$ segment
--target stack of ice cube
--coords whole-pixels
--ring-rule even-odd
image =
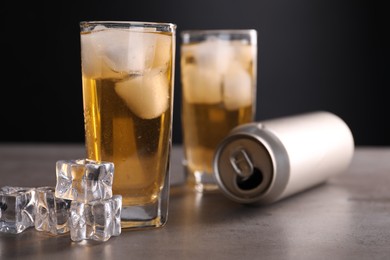
[[[78,160],[62,160],[56,162],[56,175],[57,183],[55,188],[47,186],[35,188],[19,187],[12,187],[6,186],[0,189],[0,232],[12,233],[17,234],[30,227],[56,235],[70,232],[72,241],[80,241],[86,239],[101,241],[106,241],[112,236],[118,236],[121,232],[120,217],[122,205],[122,197],[118,195],[112,195],[112,188],[114,169],[114,164],[110,162],[100,162],[84,159]]]
[[[69,221],[68,225],[72,241],[80,241],[86,239],[90,239],[100,241],[106,241],[112,236],[117,236],[121,233],[120,218],[122,203],[122,197],[119,195],[112,196],[112,188],[114,169],[114,164],[110,162],[98,162],[86,159],[79,160],[65,160],[57,161],[56,166],[56,170],[57,184],[55,190],[55,197],[71,201],[70,206]]]

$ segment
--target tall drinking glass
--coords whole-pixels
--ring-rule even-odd
[[[185,165],[188,176],[188,184],[196,190],[201,192],[214,190],[218,188],[213,175],[212,164],[215,150],[220,141],[236,126],[245,123],[251,122],[255,119],[256,103],[257,47],[257,31],[253,29],[245,29],[243,30],[190,30],[181,32],[181,73],[182,95],[182,119],[183,141],[185,157]]]
[[[113,21],[85,21],[80,23],[81,37],[82,78],[86,149],[88,158],[97,161],[110,161],[114,163],[113,194],[122,195],[122,205],[121,222],[122,228],[159,227],[166,223],[168,214],[169,184],[169,168],[172,128],[174,71],[175,41],[176,25],[168,23]]]

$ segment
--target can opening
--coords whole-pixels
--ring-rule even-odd
[[[255,167],[254,166],[252,174],[248,177],[245,177],[245,178],[238,175],[237,176],[236,180],[237,184],[238,187],[243,190],[250,190],[255,188],[259,186],[263,181],[263,174],[260,169],[259,169]]]

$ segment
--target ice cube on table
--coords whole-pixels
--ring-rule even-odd
[[[250,74],[243,68],[241,64],[237,62],[230,63],[227,73],[223,76],[223,101],[225,106],[227,110],[236,110],[240,108],[245,107],[250,105],[252,101],[252,82]]]
[[[191,103],[204,104],[214,104],[218,103],[222,101],[222,75],[217,73],[214,71],[209,69],[194,65],[188,65],[183,68],[182,74],[183,90],[184,98],[187,102]]]
[[[111,162],[99,162],[87,159],[80,159],[76,160],[61,160],[56,162],[56,179],[55,196],[59,198],[84,202],[102,199],[107,199],[112,197],[112,187],[114,171],[114,164]]]
[[[108,77],[103,72],[108,71],[101,69],[107,67],[112,71],[122,74],[140,74],[146,69],[152,67],[153,63],[164,64],[169,61],[171,52],[166,48],[171,47],[170,38],[169,36],[155,33],[126,30],[112,29],[93,31],[93,32],[81,35],[82,57],[82,65],[84,74],[88,77],[96,78],[101,77]]]
[[[79,241],[89,239],[99,241],[107,241],[112,236],[119,236],[121,232],[121,224],[120,220],[122,205],[122,195],[114,195],[112,198],[104,200],[99,200],[85,203],[74,201],[71,202],[69,225],[71,238],[72,241]]]
[[[85,210],[86,204],[82,202],[73,201],[72,200],[70,209],[68,225],[69,225],[70,236],[73,241],[79,241],[87,239],[87,225],[86,221]]]
[[[169,89],[169,83],[167,76],[167,72],[162,68],[156,68],[144,73],[142,76],[136,76],[116,83],[115,90],[118,95],[126,104],[129,109],[137,116],[144,119],[152,119],[162,115],[168,108],[170,100]]]
[[[23,232],[26,229],[34,226],[35,210],[35,189],[27,187],[17,187],[5,186],[0,189],[0,232],[10,233],[15,234]]]
[[[55,187],[37,187],[36,190],[36,202],[35,225],[35,229],[39,231],[43,231],[48,232],[55,235],[60,234],[67,233],[69,230],[68,225],[69,213],[70,205],[71,201],[55,197]]]

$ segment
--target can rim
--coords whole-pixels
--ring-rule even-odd
[[[288,183],[290,170],[290,164],[288,155],[286,149],[280,140],[270,131],[260,124],[256,124],[250,123],[251,124],[242,125],[236,128],[225,138],[222,141],[218,147],[214,156],[213,165],[215,178],[220,189],[223,191],[224,195],[236,202],[246,204],[269,204],[279,199]],[[273,169],[271,182],[265,190],[254,197],[240,197],[232,193],[225,185],[221,178],[218,164],[223,148],[229,143],[234,141],[239,138],[248,138],[263,145],[268,154],[271,159]]]

